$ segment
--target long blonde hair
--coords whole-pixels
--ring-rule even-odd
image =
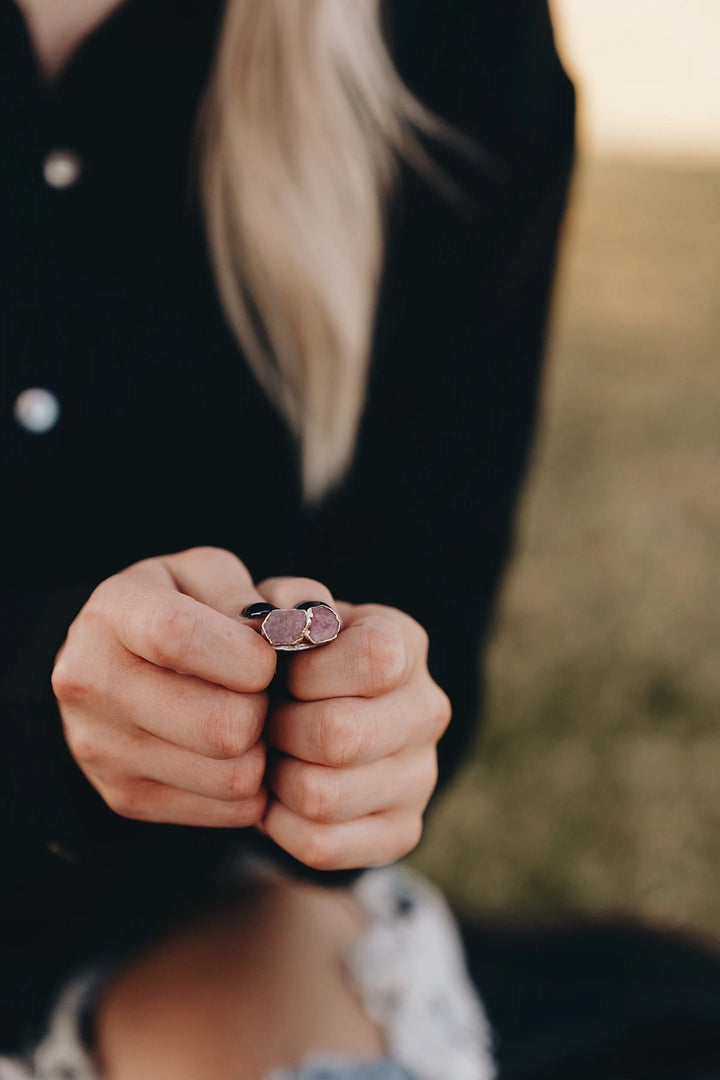
[[[383,263],[385,208],[395,180],[399,156],[423,156],[412,128],[432,129],[435,121],[410,94],[398,75],[384,43],[379,0],[227,0],[217,51],[200,115],[201,185],[208,241],[218,291],[225,314],[255,374],[299,440],[305,499],[317,500],[343,477],[352,457],[364,401],[377,296]]]

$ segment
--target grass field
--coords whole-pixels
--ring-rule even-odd
[[[494,639],[488,657],[490,699],[476,753],[431,817],[422,845],[411,861],[440,883],[464,908],[546,920],[574,913],[628,914],[720,934],[720,168],[598,159],[578,166],[558,279],[540,432],[518,523],[516,554],[503,589]]]

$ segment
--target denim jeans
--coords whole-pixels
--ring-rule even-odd
[[[357,1062],[342,1060],[311,1063],[293,1072],[275,1072],[267,1080],[416,1080],[415,1076],[390,1059],[371,1062]]]

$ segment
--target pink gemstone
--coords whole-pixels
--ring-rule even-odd
[[[274,646],[292,645],[301,641],[308,621],[308,614],[305,610],[293,609],[279,609],[269,613],[263,622],[262,629],[267,640]]]
[[[330,607],[322,606],[317,606],[312,609],[312,617],[308,636],[314,644],[321,644],[333,640],[340,631],[340,622],[338,616]]]

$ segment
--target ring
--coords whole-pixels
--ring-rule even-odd
[[[330,605],[322,601],[306,601],[292,609],[281,609],[267,603],[259,603],[248,606],[242,611],[242,616],[249,619],[262,618],[260,633],[276,651],[300,651],[324,645],[336,639],[341,629],[341,621],[338,615]]]

